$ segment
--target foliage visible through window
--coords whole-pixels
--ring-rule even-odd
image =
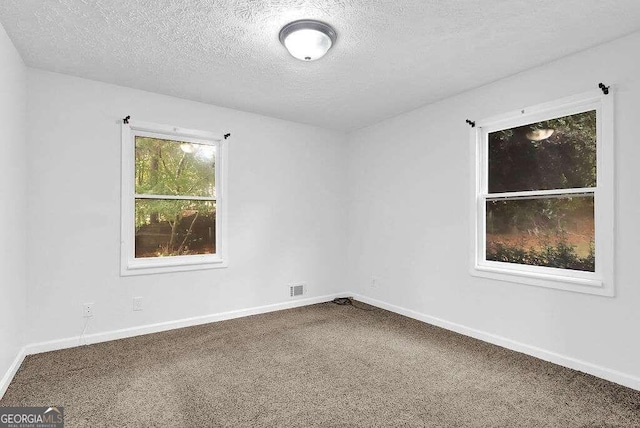
[[[216,204],[215,171],[216,149],[213,145],[135,136],[135,258],[204,254],[216,254]]]
[[[595,245],[594,192],[596,185],[596,110],[586,112],[494,132],[488,134],[488,194],[486,198],[486,260],[594,272],[595,268]],[[515,191],[520,195],[508,195]]]

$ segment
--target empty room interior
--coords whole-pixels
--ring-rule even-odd
[[[640,282],[633,269],[640,251],[640,117],[640,3],[636,0],[537,0],[533,1],[337,0],[1,0],[0,5],[0,221],[4,225],[0,246],[0,427],[176,426],[181,427],[375,426],[448,427],[640,427]]]

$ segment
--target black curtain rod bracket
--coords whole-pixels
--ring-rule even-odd
[[[125,124],[128,124],[131,117],[132,116],[128,115],[123,119],[123,123]]]
[[[225,140],[229,138],[231,134],[229,133],[225,134],[224,133],[224,138]]]
[[[475,121],[472,121],[468,119],[466,119],[466,123],[470,125],[473,128],[475,128],[476,124]]]
[[[609,92],[610,86],[607,86],[603,83],[599,83],[598,87],[600,88],[605,95],[608,95],[610,91]]]

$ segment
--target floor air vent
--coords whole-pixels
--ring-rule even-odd
[[[302,284],[298,284],[300,285],[291,285],[290,288],[290,296],[293,297],[302,296],[304,293],[304,285]]]

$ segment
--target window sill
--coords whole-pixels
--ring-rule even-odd
[[[588,294],[612,297],[614,296],[613,288],[608,286],[600,279],[581,278],[575,277],[533,272],[525,272],[507,268],[488,266],[476,266],[469,269],[472,276],[522,284]]]
[[[218,257],[179,256],[175,257],[141,259],[131,260],[127,263],[123,264],[121,271],[121,276],[130,276],[168,273],[189,271],[211,269],[224,268],[228,267],[228,263],[224,260]]]

